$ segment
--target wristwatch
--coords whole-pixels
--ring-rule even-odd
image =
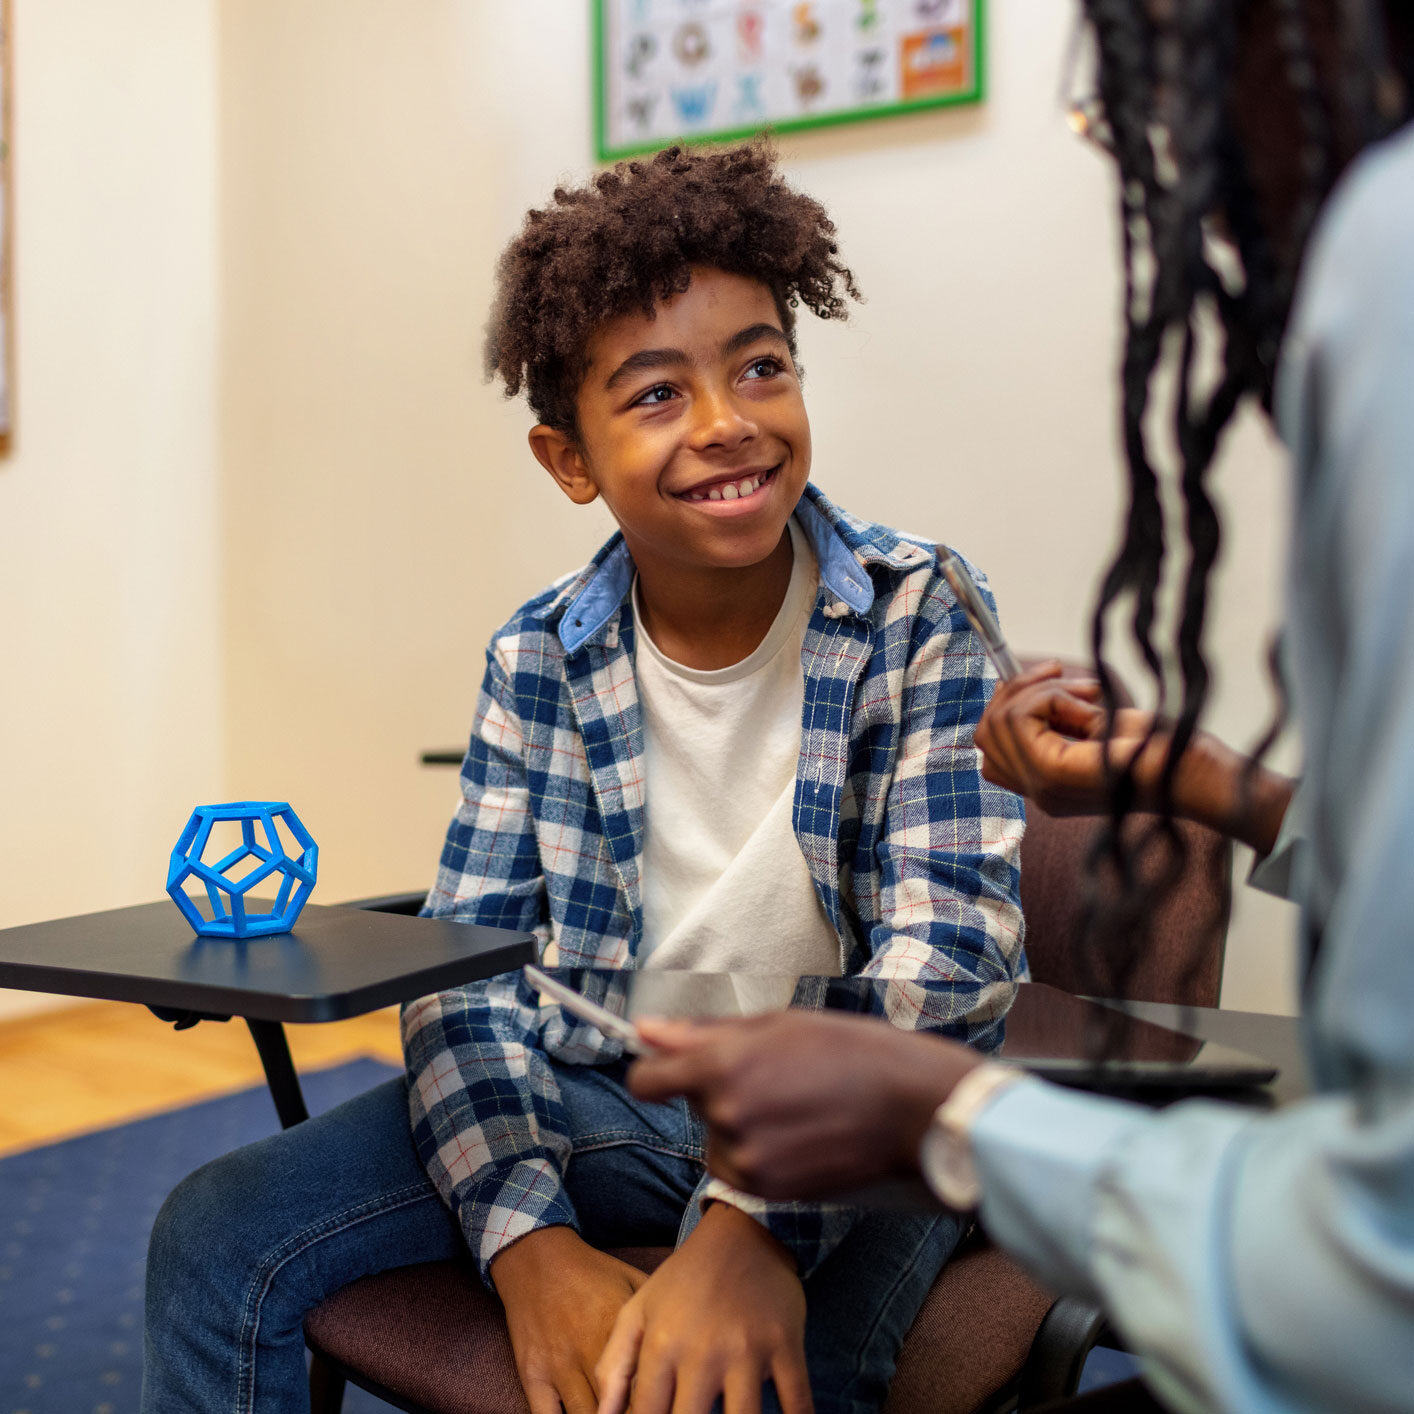
[[[1000,1064],[987,1062],[975,1067],[964,1076],[934,1113],[920,1145],[920,1159],[924,1176],[940,1200],[949,1208],[964,1212],[974,1209],[980,1200],[980,1188],[971,1141],[971,1130],[976,1117],[996,1096],[1022,1079],[1025,1072]]]

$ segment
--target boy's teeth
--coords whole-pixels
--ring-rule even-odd
[[[695,493],[689,498],[695,500],[731,500],[749,496],[759,489],[767,474],[763,473],[759,476],[745,478],[736,483],[727,483],[719,486],[715,486],[704,492]]]

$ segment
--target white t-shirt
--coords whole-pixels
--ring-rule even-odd
[[[793,520],[789,524],[793,554],[792,574],[782,606],[761,644],[744,660],[723,670],[690,669],[666,657],[644,630],[636,580],[633,591],[637,638],[635,669],[644,730],[646,793],[642,894],[644,929],[638,967],[721,972],[840,975],[842,950],[835,930],[820,904],[792,827],[792,804],[801,737],[804,683],[801,656],[805,629],[818,592],[818,566],[806,539]]]

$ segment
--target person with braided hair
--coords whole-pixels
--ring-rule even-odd
[[[1073,115],[1119,166],[1127,334],[1120,387],[1131,506],[1093,618],[1097,682],[1078,689],[1044,668],[999,688],[976,734],[989,778],[1071,811],[1107,812],[1112,828],[1098,864],[1120,885],[1115,915],[1094,917],[1094,947],[1112,979],[1142,944],[1140,884],[1115,828],[1132,807],[1198,816],[1290,862],[1289,894],[1300,904],[1304,1035],[1315,1094],[1272,1115],[1192,1100],[1158,1112],[1025,1079],[941,1039],[899,1034],[866,1019],[789,1013],[737,1023],[643,1022],[641,1030],[662,1052],[635,1065],[630,1083],[645,1098],[687,1094],[709,1122],[712,1169],[750,1191],[799,1197],[918,1167],[947,1204],[978,1202],[987,1231],[1053,1289],[1097,1300],[1143,1363],[1148,1389],[1173,1409],[1372,1412],[1414,1408],[1414,504],[1414,6],[1369,0],[1082,0],[1095,55],[1096,95]],[[1245,398],[1269,410],[1290,453],[1296,490],[1284,632],[1292,705],[1306,756],[1300,789],[1222,746],[1197,726],[1209,683],[1201,639],[1220,526],[1205,480],[1224,428]],[[1166,369],[1186,526],[1186,561],[1171,652],[1156,629],[1166,545],[1151,407]],[[1103,666],[1103,624],[1122,607],[1156,682],[1156,713],[1117,713]],[[1141,1407],[1148,1396],[1128,1389],[1111,1407]]]

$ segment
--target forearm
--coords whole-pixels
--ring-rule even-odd
[[[522,1298],[532,1296],[544,1290],[546,1283],[589,1250],[589,1245],[572,1229],[562,1224],[539,1228],[502,1247],[487,1265],[491,1282],[504,1303],[509,1305]]]
[[[699,1228],[715,1213],[713,1228],[725,1222],[729,1212],[737,1222],[748,1223],[760,1232],[761,1238],[788,1254],[792,1269],[805,1278],[845,1239],[857,1220],[858,1210],[841,1203],[770,1199],[736,1188],[719,1178],[707,1176],[700,1183],[694,1200],[703,1210]]]
[[[769,1255],[794,1273],[798,1273],[798,1261],[790,1248],[750,1215],[733,1204],[717,1201],[708,1206],[694,1231],[694,1245],[701,1246],[709,1243],[715,1248],[727,1252],[739,1249],[748,1249]]]
[[[976,800],[976,815],[947,818],[927,850],[912,848],[907,809],[890,813],[888,838],[878,849],[880,884],[877,918],[869,929],[869,957],[857,974],[877,984],[870,1001],[897,1028],[946,1036],[988,1051],[1000,1044],[1000,1024],[1014,998],[1023,967],[1019,861],[1024,824],[1021,803],[1012,793],[981,783],[976,773],[957,771],[936,811],[955,811],[951,797]]]
[[[1270,1116],[1194,1100],[1157,1112],[1028,1080],[1009,1089],[979,1114],[971,1135],[983,1192],[981,1214],[989,1234],[1053,1290],[1078,1294],[1103,1305],[1167,1402],[1177,1408],[1392,1409],[1405,1407],[1414,1369],[1414,1271],[1397,1236],[1414,1107],[1391,1105],[1379,1119],[1364,1120],[1348,1098],[1312,1098]]]
[[[947,611],[908,664],[902,688],[899,745],[883,797],[884,809],[868,869],[857,867],[855,886],[860,917],[867,928],[868,956],[858,970],[863,977],[886,984],[875,997],[879,1009],[897,1028],[937,1032],[988,1050],[999,1042],[999,1022],[1011,1004],[1023,965],[1019,861],[1025,824],[1023,803],[1015,793],[986,781],[975,735],[996,679],[981,646],[943,580],[938,583]]]
[[[563,1173],[569,1158],[568,1124],[551,1064],[541,1049],[535,1011],[520,1000],[515,982],[500,980],[422,999],[404,1010],[404,1049],[409,1075],[409,1104],[414,1142],[431,1181],[456,1217],[484,1278],[489,1280],[489,1264],[505,1246],[541,1227],[576,1224],[575,1212],[563,1187]]]
[[[1259,857],[1269,853],[1276,839],[1295,787],[1295,781],[1235,752],[1209,733],[1198,733],[1175,774],[1174,805],[1176,814],[1214,829],[1251,847]]]

